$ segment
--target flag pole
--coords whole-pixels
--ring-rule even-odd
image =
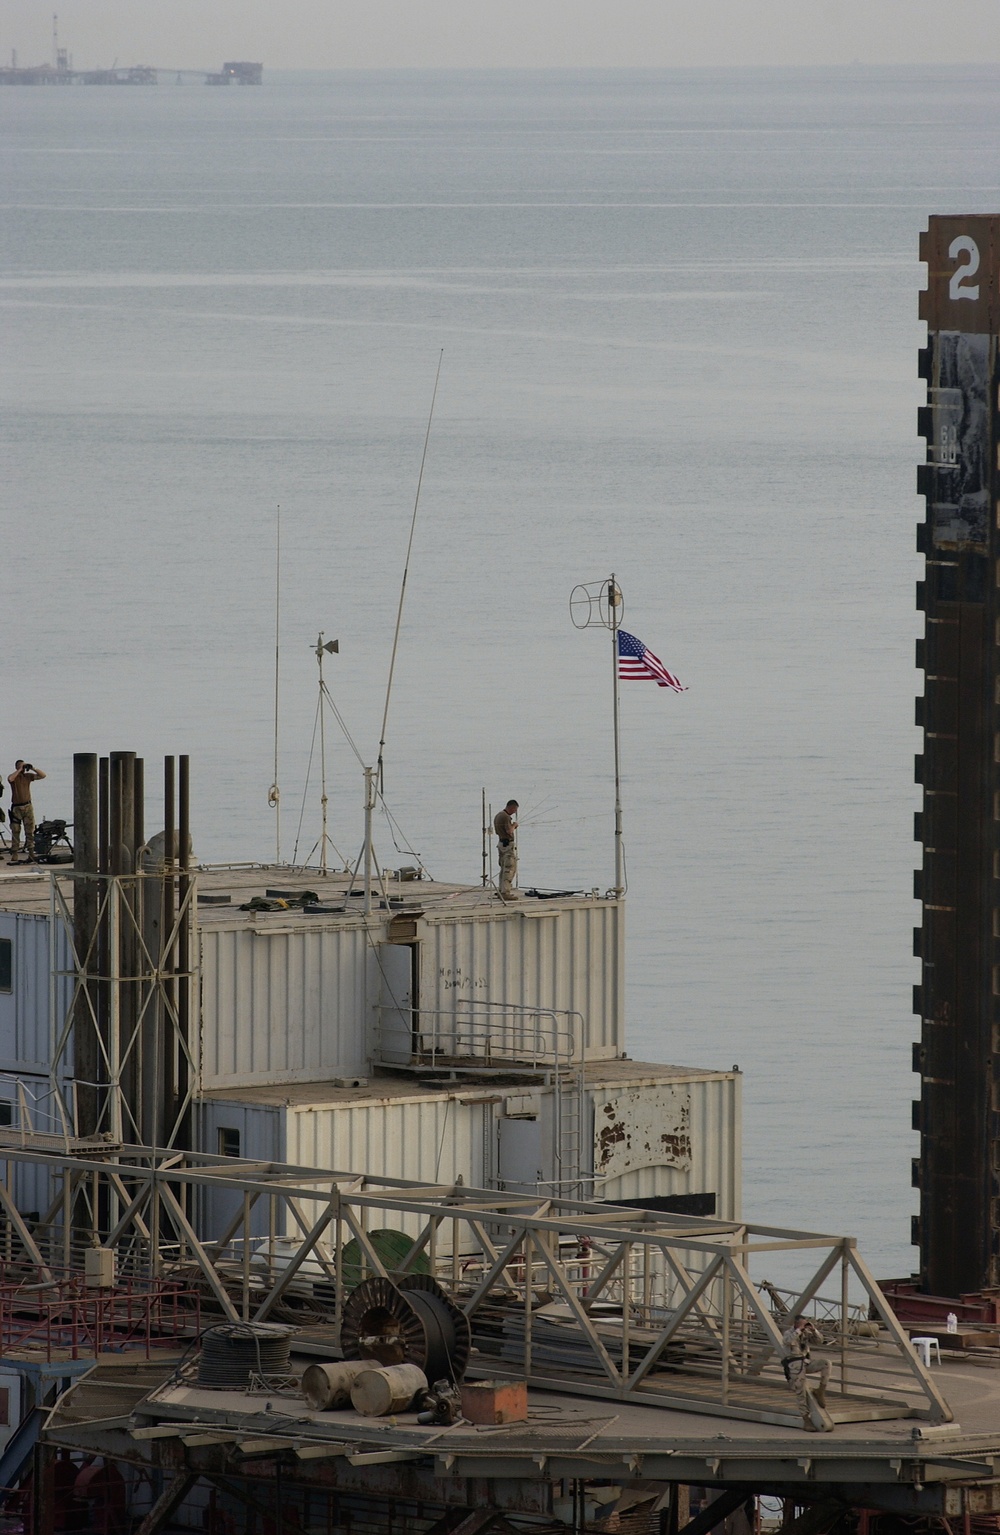
[[[624,893],[624,868],[622,822],[620,747],[620,717],[618,647],[619,609],[621,597],[613,572],[607,586],[608,620],[612,641],[613,708],[614,743],[615,814],[615,895],[620,898]]]

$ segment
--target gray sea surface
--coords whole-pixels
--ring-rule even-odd
[[[276,508],[281,507],[280,855],[307,857],[320,834],[317,761],[302,811],[317,699],[316,633],[340,639],[325,674],[359,755],[329,722],[330,831],[342,857],[356,857],[362,837],[362,760],[375,760],[402,571],[435,371],[444,356],[416,526],[388,730],[385,791],[403,835],[378,825],[378,854],[391,866],[418,852],[435,876],[477,881],[481,868],[481,797],[521,800],[521,883],[603,889],[614,881],[610,637],[571,626],[571,588],[616,571],[633,631],[690,685],[683,695],[627,683],[621,706],[628,879],[628,1050],[636,1057],[745,1071],[745,1211],[757,1219],[854,1232],[880,1275],[910,1271],[912,986],[914,751],[916,522],[918,233],[930,212],[996,211],[1000,203],[1000,70],[861,70],[266,74],[264,87],[0,89],[0,297],[5,583],[2,751],[43,765],[39,812],[70,816],[73,750],[137,749],[154,783],[162,752],[191,753],[196,852],[206,860],[272,858]]]

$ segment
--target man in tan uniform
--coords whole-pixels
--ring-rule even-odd
[[[12,843],[11,850],[11,864],[17,864],[22,830],[24,834],[25,858],[19,861],[27,863],[34,862],[34,839],[35,825],[31,794],[32,782],[45,778],[47,774],[18,758],[13,773],[8,776],[11,792],[10,822]]]
[[[806,1431],[833,1426],[826,1414],[826,1392],[830,1371],[829,1362],[825,1359],[816,1364],[811,1363],[810,1344],[822,1344],[824,1340],[818,1328],[806,1317],[797,1314],[792,1320],[791,1326],[781,1335],[785,1351],[781,1364],[786,1380],[797,1398]],[[810,1390],[808,1376],[819,1377],[814,1390]]]
[[[516,813],[518,809],[518,802],[511,798],[503,810],[499,811],[494,818],[494,827],[498,840],[499,882],[499,892],[501,899],[506,901],[517,899],[517,892],[512,888],[517,869],[517,860],[515,834],[517,826]]]

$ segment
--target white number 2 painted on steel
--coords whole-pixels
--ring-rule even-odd
[[[958,266],[952,275],[949,284],[949,300],[978,300],[980,289],[978,283],[972,284],[968,280],[978,272],[980,264],[980,254],[978,246],[971,237],[964,235],[955,238],[949,247],[948,256],[953,260],[961,256],[968,258],[963,264]]]

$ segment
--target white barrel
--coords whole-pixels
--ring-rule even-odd
[[[369,1362],[356,1379],[351,1389],[351,1402],[357,1411],[367,1416],[382,1416],[407,1410],[417,1396],[428,1389],[427,1378],[417,1365],[409,1364],[380,1367]]]
[[[313,1364],[307,1367],[302,1378],[302,1389],[311,1407],[316,1410],[325,1411],[349,1407],[352,1387],[359,1374],[370,1367],[369,1362],[352,1360]]]

